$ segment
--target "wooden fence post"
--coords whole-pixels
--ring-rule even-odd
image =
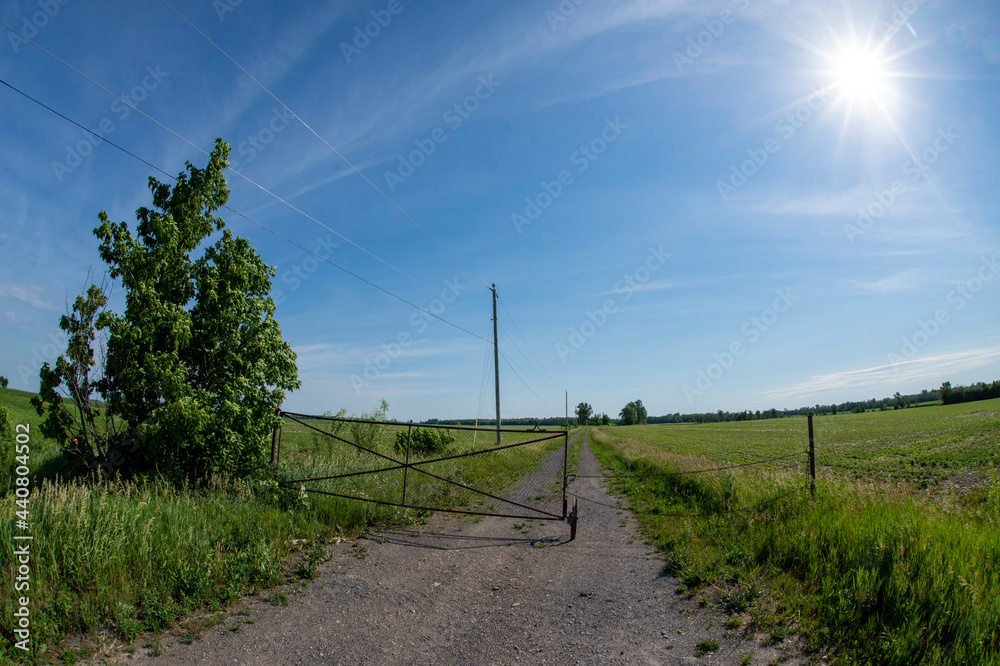
[[[807,417],[808,426],[809,446],[808,454],[809,456],[809,464],[811,481],[810,485],[811,497],[815,499],[815,481],[816,477],[815,468],[815,446],[814,441],[813,418],[813,414],[808,414]]]

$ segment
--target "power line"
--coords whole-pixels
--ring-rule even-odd
[[[482,279],[412,218],[407,212],[372,181],[356,166],[306,122],[292,109],[223,49],[176,9],[166,0],[161,0],[164,4],[229,60],[272,98],[292,115],[310,132],[323,143],[377,192],[440,248],[462,267],[483,284],[488,286],[486,282]]]
[[[297,207],[247,176],[229,166],[230,171],[257,188],[306,218],[334,234],[346,242],[423,287],[432,293],[438,293],[433,288],[385,260]],[[1,19],[0,24],[30,44],[94,85],[203,154],[209,156],[210,154],[196,144],[146,113],[54,54],[23,35]]]
[[[476,416],[477,424],[483,412],[485,404],[487,382],[489,378],[488,363],[491,344],[489,340],[487,340],[487,344],[485,349],[479,398],[478,403],[478,407]],[[487,337],[489,334],[488,330]]]
[[[541,385],[544,380],[541,376],[530,363],[528,359],[521,350],[514,339],[510,335],[503,325],[498,322],[500,329],[511,343],[511,344],[525,361],[527,365],[527,370],[529,370],[536,376],[535,380],[541,390],[554,390],[558,392],[560,391],[550,386],[546,388]],[[525,375],[529,374],[526,370]],[[538,381],[538,379],[542,379],[542,381]]]
[[[538,364],[538,366],[548,378],[554,383],[558,383],[548,372],[544,365],[540,361],[525,337],[520,330],[512,316],[505,306],[502,299],[498,298],[502,308],[507,315],[518,334],[524,342],[532,356]],[[550,384],[550,388],[554,388],[557,390],[563,390]]]
[[[541,402],[553,409],[558,409],[540,397],[525,381],[513,366],[508,356],[504,353],[500,351],[500,355],[505,361],[510,368],[526,388]]]
[[[467,329],[418,306],[404,298],[334,263],[327,258],[323,257],[229,206],[225,204],[225,209],[324,262],[411,307],[466,333],[489,343],[490,341]],[[173,180],[177,179],[161,168],[140,157],[52,108],[0,78],[0,83],[10,89],[90,134]]]

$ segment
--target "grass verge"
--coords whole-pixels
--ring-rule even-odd
[[[786,471],[761,470],[689,475],[680,472],[716,466],[706,459],[669,452],[664,447],[624,437],[612,437],[592,430],[592,450],[611,473],[632,476],[611,481],[611,491],[627,496],[635,510],[648,514],[638,517],[645,534],[664,551],[667,571],[681,580],[680,592],[711,589],[718,603],[730,613],[748,615],[747,630],[768,633],[775,644],[796,633],[811,653],[829,653],[833,663],[903,665],[922,664],[1000,664],[1000,490],[995,476],[987,491],[960,504],[944,504],[906,484],[850,481],[820,481],[815,500],[810,500],[802,475]]]

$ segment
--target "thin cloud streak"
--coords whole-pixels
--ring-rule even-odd
[[[1000,357],[1000,346],[990,348],[976,349],[924,358],[918,358],[902,362],[843,372],[814,376],[807,381],[787,387],[763,391],[765,399],[775,401],[838,390],[845,394],[861,395],[868,390],[889,390],[905,384],[932,379],[938,379],[949,374],[962,372],[990,365]]]

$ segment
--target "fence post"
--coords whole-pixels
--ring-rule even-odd
[[[407,439],[406,457],[404,469],[404,476],[403,483],[401,504],[406,505],[406,496],[408,473],[410,454],[410,447],[412,427],[412,420],[408,426]]]
[[[271,467],[276,468],[278,464],[278,450],[279,434],[282,423],[280,420],[276,426],[272,435],[271,462]],[[276,413],[279,419],[282,419],[280,408]]]
[[[815,446],[814,441],[813,418],[813,414],[808,414],[807,417],[808,426],[809,446],[808,455],[809,453],[809,462],[811,482],[810,485],[811,497],[815,499],[815,481],[816,477],[815,468]]]

